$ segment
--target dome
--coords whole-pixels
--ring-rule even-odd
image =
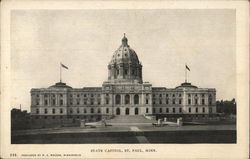
[[[176,89],[181,88],[198,88],[198,87],[193,85],[190,83],[184,82],[186,83],[183,83],[179,86],[176,87]]]
[[[66,83],[59,82],[57,83],[56,84],[49,87],[50,88],[64,88],[71,89],[73,88],[67,85],[66,84]]]
[[[119,47],[114,53],[112,56],[111,60],[109,63],[108,67],[109,71],[109,75],[108,79],[112,82],[118,83],[123,82],[142,83],[142,66],[135,51],[128,45],[128,40],[124,33],[124,36],[121,41],[122,44]]]
[[[122,44],[114,53],[111,60],[110,64],[125,63],[132,63],[137,65],[140,64],[138,57],[135,51],[131,48],[130,47],[128,44],[128,39],[124,36],[122,39]]]

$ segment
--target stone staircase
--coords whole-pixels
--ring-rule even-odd
[[[118,115],[111,119],[107,120],[106,121],[107,124],[114,125],[151,125],[153,123],[158,122],[155,120],[151,120],[146,118],[142,115]]]

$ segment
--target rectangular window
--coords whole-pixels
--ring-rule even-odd
[[[169,113],[169,108],[166,108],[166,113]]]
[[[160,99],[159,104],[162,104],[162,101]]]
[[[179,108],[179,112],[181,113],[182,112],[182,108]]]
[[[39,105],[39,99],[36,100],[36,105]]]
[[[52,113],[55,114],[55,109],[52,109]]]
[[[52,101],[53,106],[54,105],[56,104],[56,100],[54,98]]]
[[[63,105],[63,100],[60,100],[60,105]]]
[[[148,108],[146,108],[146,113],[148,113]]]
[[[198,108],[196,108],[196,113],[198,113]]]
[[[95,104],[94,103],[94,100],[92,98],[91,100],[91,105]]]
[[[173,99],[172,103],[175,104],[175,99]]]
[[[160,107],[159,112],[162,113],[162,108],[161,109]]]
[[[36,109],[36,114],[39,114],[39,109]]]
[[[180,98],[179,100],[179,104],[182,104],[182,100]]]
[[[196,106],[198,103],[198,99],[196,97],[195,102]]]
[[[173,113],[175,113],[175,108],[173,108]]]
[[[61,107],[60,111],[61,115],[63,113],[63,109]]]
[[[205,112],[205,108],[203,106],[202,110],[204,114]]]
[[[46,107],[44,110],[45,115],[46,114],[48,113]]]
[[[146,100],[146,104],[148,104],[149,103],[147,98]]]
[[[205,99],[202,99],[202,105],[206,104],[205,103]]]
[[[189,113],[191,113],[191,108],[187,109],[189,110]]]
[[[84,113],[87,113],[87,111],[88,110],[84,109]]]
[[[87,100],[84,100],[84,105],[88,104],[87,103]]]
[[[109,104],[109,99],[106,99],[106,104]]]
[[[169,99],[166,99],[166,104],[169,104]]]
[[[191,105],[191,99],[188,99],[188,104]]]
[[[46,105],[48,105],[48,100],[45,100],[44,103]]]
[[[106,112],[108,115],[109,111],[109,108],[106,108]]]

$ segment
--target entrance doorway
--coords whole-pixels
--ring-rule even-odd
[[[129,108],[126,108],[126,110],[125,114],[128,115],[129,115]]]
[[[116,111],[116,115],[120,115],[120,108],[117,108]]]
[[[138,115],[138,108],[135,108],[135,115]]]

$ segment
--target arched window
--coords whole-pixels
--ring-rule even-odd
[[[116,115],[120,115],[120,108],[117,108],[116,111]]]
[[[125,104],[130,104],[130,97],[127,93],[127,95],[125,95]]]
[[[121,97],[118,93],[118,96],[117,94],[115,98],[116,104],[121,104]]]
[[[138,115],[138,108],[135,108],[135,115]]]
[[[134,94],[134,104],[139,104],[139,97],[137,93],[135,96]]]
[[[126,115],[129,115],[129,108],[126,108]]]

